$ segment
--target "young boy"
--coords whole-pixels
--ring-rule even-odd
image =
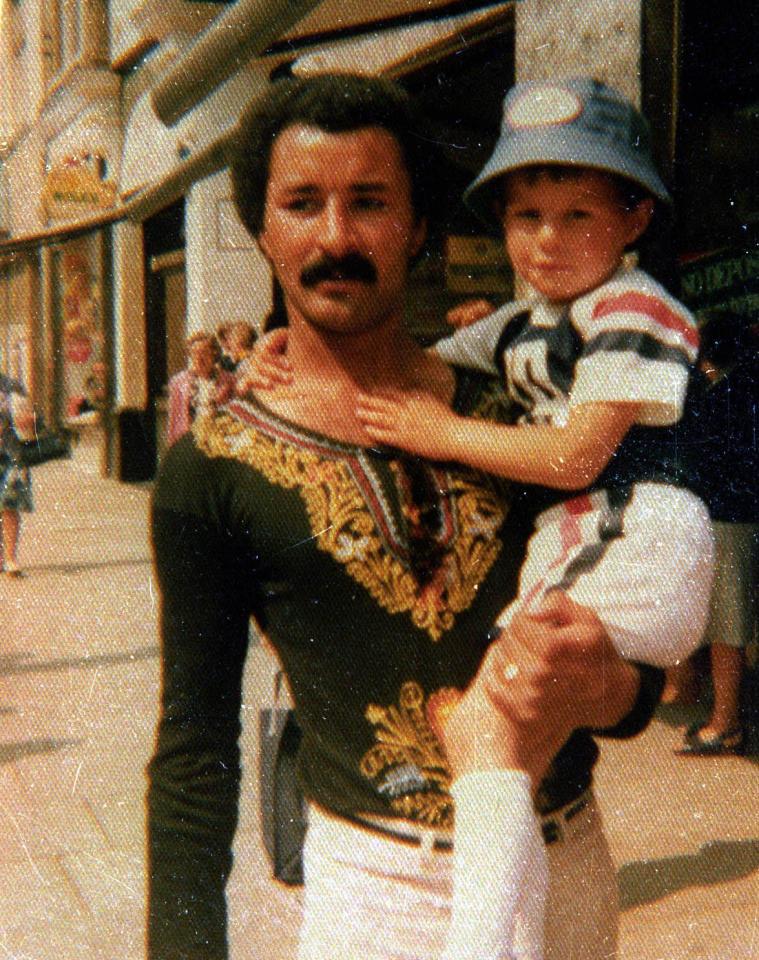
[[[648,228],[656,202],[671,203],[650,156],[646,122],[633,106],[608,87],[590,79],[518,84],[505,98],[502,133],[490,159],[465,196],[482,217],[500,220],[514,273],[535,292],[527,300],[509,304],[435,347],[445,360],[499,374],[520,414],[514,426],[462,418],[434,398],[391,395],[364,397],[359,410],[369,435],[376,441],[434,459],[457,461],[515,481],[564,492],[545,495],[521,575],[519,596],[499,621],[505,627],[518,606],[536,603],[555,587],[597,611],[618,651],[626,657],[662,666],[680,662],[696,648],[704,628],[711,577],[711,535],[706,508],[679,482],[665,428],[680,419],[691,364],[697,359],[698,337],[693,317],[644,271],[625,267],[625,254]],[[455,772],[456,821],[453,916],[445,960],[542,957],[542,916],[547,867],[540,834],[532,820],[531,790],[545,772],[520,754],[506,718],[487,706],[463,703],[459,708],[475,711],[483,730],[481,756],[457,763],[447,735],[447,745]],[[687,591],[701,598],[702,616],[681,617],[679,599]],[[669,548],[674,542],[690,544],[686,555]]]

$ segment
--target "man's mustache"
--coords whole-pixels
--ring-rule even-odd
[[[339,258],[325,255],[302,269],[300,277],[301,284],[305,287],[311,287],[321,282],[333,280],[340,281],[349,281],[353,280],[370,284],[375,282],[377,278],[376,268],[370,261],[358,254],[352,253]]]

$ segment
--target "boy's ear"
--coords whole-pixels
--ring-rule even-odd
[[[655,208],[655,201],[651,198],[645,198],[638,203],[633,209],[629,211],[630,224],[630,230],[628,238],[628,245],[636,242],[642,235],[649,225],[653,216]]]

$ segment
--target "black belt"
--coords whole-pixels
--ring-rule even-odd
[[[544,841],[548,846],[561,841],[564,837],[564,824],[568,823],[586,808],[591,800],[591,791],[586,791],[576,800],[564,807],[541,818],[541,827]],[[359,826],[370,831],[413,846],[422,846],[423,841],[420,835],[404,832],[401,826],[397,829],[357,816],[352,816],[347,819]],[[431,849],[436,851],[449,852],[453,849],[453,840],[438,836],[433,839]]]

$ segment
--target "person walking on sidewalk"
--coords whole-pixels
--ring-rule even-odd
[[[756,374],[759,358],[759,327],[748,327],[740,317],[718,312],[702,327],[702,348],[700,365],[709,384],[700,404],[693,427],[696,452],[710,510],[715,523],[716,547],[716,568],[705,640],[709,647],[713,694],[712,710],[706,721],[686,728],[682,746],[675,752],[685,756],[717,756],[743,753],[747,740],[741,713],[741,694],[746,648],[753,638],[756,623],[757,577],[759,570],[759,452],[757,446],[758,392]],[[684,664],[684,676],[693,671],[693,664]]]
[[[187,338],[186,347],[188,358],[187,368],[172,376],[168,386],[169,397],[167,431],[167,444],[171,445],[188,431],[196,418],[208,413],[228,400],[234,391],[234,378],[231,373],[219,367],[221,352],[217,341],[213,334],[205,331],[198,331]]]
[[[24,575],[18,563],[18,548],[20,539],[21,523],[20,513],[33,510],[31,475],[28,467],[22,462],[20,438],[31,436],[34,428],[34,414],[33,407],[20,384],[0,374],[0,524],[2,531],[2,570],[8,576],[17,578]]]
[[[648,722],[661,689],[660,671],[620,659],[595,613],[558,591],[540,609],[518,612],[505,635],[494,642],[490,626],[513,596],[531,522],[517,491],[470,470],[444,466],[371,446],[356,411],[359,395],[375,389],[427,390],[464,412],[492,409],[501,397],[497,381],[453,369],[423,351],[404,330],[402,311],[409,265],[424,243],[429,150],[406,94],[383,80],[342,75],[279,82],[240,122],[232,166],[238,212],[272,266],[285,295],[294,381],[257,398],[237,399],[197,425],[167,453],[155,491],[152,538],[160,587],[163,679],[156,747],[148,769],[149,960],[222,960],[227,957],[225,890],[238,811],[241,688],[250,614],[258,618],[286,670],[303,733],[299,768],[309,805],[300,960],[385,960],[389,957],[437,960],[445,950],[453,893],[451,846],[457,762],[487,734],[495,700],[517,730],[524,756],[548,768],[535,796],[550,854],[547,956],[614,957],[616,949],[616,876],[590,790],[597,749],[589,730],[630,737]],[[449,743],[451,714],[461,718]]]

